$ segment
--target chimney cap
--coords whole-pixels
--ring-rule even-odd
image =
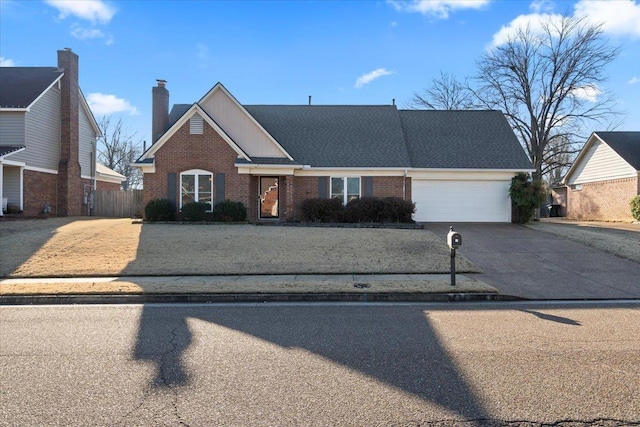
[[[156,79],[157,82],[159,87],[165,87],[167,82],[166,80],[162,79]]]
[[[66,51],[67,51],[71,52],[72,50],[72,49],[68,47],[64,47],[66,48],[62,48]]]

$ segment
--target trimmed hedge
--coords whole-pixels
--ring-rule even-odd
[[[301,213],[304,221],[311,222],[341,222],[342,217],[342,213],[344,209],[343,203],[340,199],[335,198],[331,199],[305,199],[301,205]]]
[[[174,219],[175,210],[173,204],[169,200],[165,199],[154,199],[147,203],[145,207],[145,219],[149,221],[169,221]]]
[[[638,195],[633,198],[630,203],[630,207],[632,216],[637,220],[640,221],[640,195]]]
[[[247,210],[243,203],[229,200],[225,200],[216,204],[213,210],[212,217],[213,221],[220,222],[241,222],[246,220],[247,216]]]
[[[210,204],[202,202],[191,202],[184,205],[181,210],[183,220],[187,221],[196,222],[200,222],[206,220],[206,211],[210,209]]]
[[[363,223],[413,223],[412,215],[415,211],[415,203],[398,198],[390,197],[386,198],[360,198],[352,200],[344,207],[341,199],[306,199],[301,206],[303,220],[309,222]]]

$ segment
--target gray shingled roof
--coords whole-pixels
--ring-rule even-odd
[[[614,150],[626,161],[637,170],[640,170],[640,131],[609,131],[607,132],[594,132]]]
[[[429,110],[401,110],[399,113],[408,147],[412,167],[417,168],[491,169],[533,169],[532,165],[504,116],[500,111],[490,110],[475,111]]]
[[[22,149],[27,148],[23,145],[19,145],[21,146],[0,146],[0,157],[4,157]]]
[[[410,163],[397,110],[394,106],[363,106],[295,105],[245,105],[246,110],[270,133],[297,162],[315,167],[408,167]]]
[[[170,128],[190,109],[193,104],[174,104],[171,109],[169,116],[169,121],[168,128]]]
[[[63,70],[55,67],[0,67],[0,108],[26,108],[46,89],[58,78],[63,74]]]
[[[245,109],[271,134],[294,159],[285,163],[303,164],[315,167],[403,167],[426,168],[482,169],[534,169],[501,111],[473,111],[397,110],[395,106],[275,105],[244,105]],[[170,113],[170,126],[176,123],[193,104],[174,104]],[[273,163],[273,159],[251,159],[258,163]]]

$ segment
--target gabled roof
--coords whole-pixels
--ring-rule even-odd
[[[27,109],[49,88],[61,78],[64,73],[63,69],[52,67],[0,67],[0,109]]]
[[[0,146],[0,159],[24,150],[26,148],[23,144],[19,146]]]
[[[112,180],[116,180],[121,182],[126,180],[125,176],[106,166],[98,162],[96,165],[96,171],[99,178],[111,178]]]
[[[229,145],[240,157],[249,160],[249,157],[216,122],[213,118],[208,115],[196,102],[188,108],[186,112],[181,115],[176,122],[171,124],[167,132],[166,132],[133,163],[136,164],[141,164],[148,163],[148,159],[153,156],[176,131],[189,119],[196,114],[200,115],[206,123],[214,129]]]
[[[488,169],[518,169],[533,170],[532,165],[503,114],[499,111],[491,110],[401,110],[399,113],[411,160],[411,167],[418,168]]]
[[[628,163],[637,170],[640,170],[640,131],[612,131],[602,132],[598,131],[593,133],[596,135],[619,155]]]
[[[406,168],[411,166],[398,114],[395,106],[275,105],[244,105],[245,109],[272,135],[293,158],[296,162],[314,167],[339,167]]]

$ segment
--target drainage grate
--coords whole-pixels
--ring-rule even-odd
[[[353,286],[356,288],[362,289],[366,288],[370,288],[370,285],[366,283],[355,283]]]

